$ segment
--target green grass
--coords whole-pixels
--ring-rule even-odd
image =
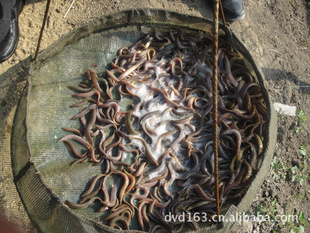
[[[278,159],[275,155],[271,163],[273,170],[273,176],[272,174],[273,179],[280,179],[278,178],[286,179],[286,176],[288,169],[287,165],[283,162],[279,160]]]
[[[300,133],[302,130],[304,126],[307,121],[307,117],[304,111],[300,109],[299,108],[297,116],[298,118],[298,125],[296,129],[296,133]]]
[[[304,158],[302,163],[300,167],[295,166],[291,167],[289,173],[290,173],[291,181],[294,182],[296,181],[297,182],[302,186],[306,180],[310,180],[310,167],[308,166],[309,160],[309,151],[307,151],[306,146],[302,145],[303,146],[300,146],[299,152],[303,157]]]
[[[277,205],[278,201],[276,198],[272,199],[271,197],[267,197],[258,207],[258,213],[262,215],[267,215],[271,217],[274,221],[274,217],[278,214],[279,211]]]
[[[309,152],[306,148],[306,146],[300,146],[299,152],[304,158],[303,162],[301,163],[300,167],[296,166],[297,165],[289,167],[286,163],[281,161],[275,156],[274,157],[271,163],[272,169],[272,175],[273,179],[283,179],[298,183],[300,186],[304,186],[303,185],[306,180],[310,180],[310,167],[308,166],[309,160],[310,159]]]
[[[303,186],[308,179],[310,182],[310,150],[308,150],[308,145],[301,145],[297,151],[299,157],[301,161],[300,163],[293,166],[283,161],[276,156],[275,155],[271,163],[272,167],[272,175],[273,179],[283,179],[289,182],[293,182],[297,185]],[[310,198],[310,190],[307,190],[306,194],[302,193],[296,197],[290,206],[285,207],[285,215],[288,217],[292,215],[298,215],[298,222],[296,219],[290,220],[289,217],[287,222],[277,222],[272,231],[270,232],[276,232],[280,229],[287,229],[291,233],[301,233],[305,232],[305,226],[309,227],[310,223],[310,218],[305,216],[304,212],[300,209],[298,213],[294,212],[296,204],[302,200],[306,199],[309,200]],[[279,213],[278,204],[278,200],[275,198],[267,197],[261,204],[258,208],[259,212],[273,216]],[[297,115],[298,120],[297,125],[295,132],[298,134],[302,132],[308,119],[306,114],[304,110],[299,109]],[[280,120],[285,121],[285,117],[280,115]],[[295,4],[295,0],[291,2]]]
[[[307,156],[309,160],[310,158],[310,151],[308,151],[306,146],[305,145],[301,145],[299,149],[299,153],[304,156],[306,157]]]
[[[307,220],[304,213],[301,209],[298,214],[298,222],[295,222],[291,220],[285,223],[285,226],[284,224],[283,228],[286,227],[290,229],[290,233],[302,233],[304,232],[304,228],[305,226],[309,226],[309,217]]]

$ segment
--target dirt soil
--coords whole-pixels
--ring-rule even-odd
[[[304,110],[299,116],[289,116],[278,113],[278,137],[274,159],[264,183],[246,214],[253,215],[259,213],[270,216],[270,221],[255,222],[245,221],[236,223],[230,232],[310,232],[310,151],[310,123],[302,114],[310,119],[310,110],[309,106],[310,92],[310,0],[245,0],[246,19],[231,24],[232,30],[246,46],[258,64],[262,69],[266,79],[266,84],[273,101],[296,107],[297,111]],[[20,40],[15,54],[7,61],[0,65],[0,126],[1,130],[0,137],[0,213],[13,222],[24,232],[36,232],[30,221],[16,190],[12,176],[10,152],[10,143],[11,129],[17,103],[27,79],[31,57],[34,55],[45,11],[46,1],[28,0],[19,18],[20,22]],[[163,9],[201,17],[212,18],[207,2],[202,0],[108,0],[104,1],[92,0],[82,0],[74,1],[72,8],[68,11],[72,0],[56,0],[51,3],[48,19],[41,46],[41,50],[50,46],[62,36],[74,29],[102,16],[123,10],[144,8]],[[299,215],[299,222],[294,221],[278,222],[273,221],[276,215]]]

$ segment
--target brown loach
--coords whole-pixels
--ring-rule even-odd
[[[62,127],[71,134],[61,137],[57,142],[64,142],[76,160],[71,165],[76,165],[82,162],[89,162],[96,166],[102,166],[103,173],[93,178],[77,203],[66,200],[68,206],[76,209],[87,208],[95,202],[98,206],[96,211],[103,214],[101,220],[104,224],[117,229],[136,229],[153,232],[160,230],[164,232],[180,231],[185,227],[198,230],[199,224],[192,221],[178,221],[168,222],[165,216],[185,214],[186,219],[197,213],[205,214],[210,221],[216,213],[215,190],[214,159],[212,135],[212,72],[212,38],[209,34],[186,32],[179,28],[175,28],[165,31],[153,30],[129,47],[120,48],[115,59],[103,75],[98,75],[92,70],[88,70],[84,80],[77,86],[68,86],[74,92],[73,97],[79,99],[79,103],[70,106],[81,110],[71,119],[80,121],[80,129]],[[237,204],[251,183],[261,165],[267,108],[259,84],[246,65],[241,54],[233,48],[229,42],[220,37],[218,56],[218,112],[219,190],[221,212],[233,204]]]

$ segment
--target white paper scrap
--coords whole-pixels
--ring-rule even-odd
[[[274,103],[274,107],[277,113],[293,116],[296,116],[296,108],[295,106],[291,106],[275,102]]]

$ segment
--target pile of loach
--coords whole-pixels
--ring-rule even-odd
[[[77,159],[73,163],[89,162],[102,167],[103,173],[94,177],[86,187],[77,204],[67,199],[66,203],[69,207],[79,209],[91,206],[102,213],[101,222],[116,229],[134,229],[153,232],[160,231],[164,232],[179,231],[184,227],[191,229],[199,229],[199,223],[193,220],[193,216],[201,220],[212,219],[216,212],[214,161],[212,127],[213,98],[212,93],[212,36],[201,33],[184,32],[179,28],[171,30],[163,32],[153,30],[131,46],[119,49],[116,58],[99,78],[93,70],[87,70],[85,79],[77,86],[68,86],[74,92],[73,97],[81,100],[76,104],[69,107],[79,108],[79,112],[71,119],[79,119],[81,127],[77,129],[63,127],[69,134],[59,139],[58,142],[64,142]],[[252,181],[262,161],[263,141],[267,111],[260,87],[245,64],[242,56],[226,41],[220,38],[218,57],[218,113],[219,189],[221,210],[225,210],[232,204],[238,203]],[[182,215],[185,219],[176,218]]]

